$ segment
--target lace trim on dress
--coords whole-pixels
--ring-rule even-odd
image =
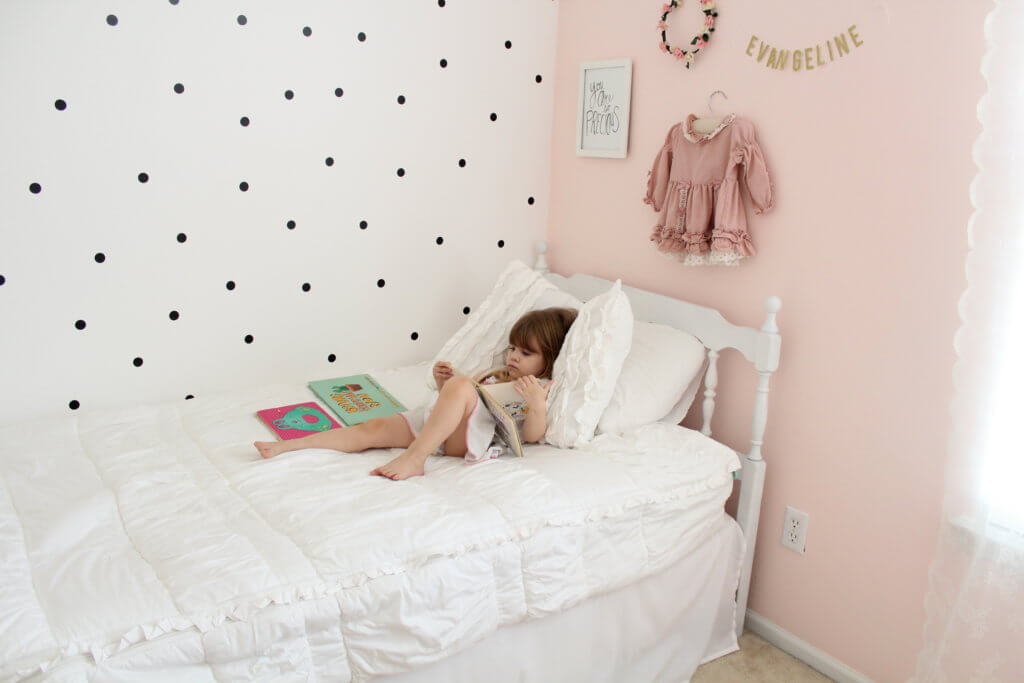
[[[693,130],[693,122],[698,118],[694,113],[687,116],[682,129],[683,136],[689,141],[695,143],[703,143],[712,139],[733,122],[736,117],[735,114],[730,114],[723,118],[717,127],[707,134],[702,134],[698,133]]]

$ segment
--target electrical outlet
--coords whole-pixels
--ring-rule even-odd
[[[801,554],[805,554],[806,542],[806,537],[809,518],[808,514],[790,506],[786,506],[781,541],[783,546]]]

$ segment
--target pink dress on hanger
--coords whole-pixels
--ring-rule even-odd
[[[649,173],[645,202],[659,212],[659,219],[650,237],[660,251],[678,258],[686,265],[737,265],[740,260],[756,254],[747,227],[747,221],[740,188],[741,178],[758,215],[774,207],[774,188],[752,125],[749,121],[731,114],[724,118],[716,129],[706,134],[695,133],[693,123],[697,117],[692,114],[670,129]]]

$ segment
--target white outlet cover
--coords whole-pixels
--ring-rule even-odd
[[[791,506],[787,506],[785,511],[781,541],[782,545],[800,554],[805,554],[807,529],[809,521],[808,514]]]

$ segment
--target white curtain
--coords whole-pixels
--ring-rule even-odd
[[[983,130],[973,149],[978,171],[970,190],[974,211],[968,228],[967,287],[959,303],[961,325],[955,337],[954,397],[941,530],[935,558],[929,571],[924,639],[913,680],[917,683],[1024,682],[1024,439],[1024,146],[1024,1],[997,0],[985,23],[987,48],[981,67],[988,87],[977,109]]]

